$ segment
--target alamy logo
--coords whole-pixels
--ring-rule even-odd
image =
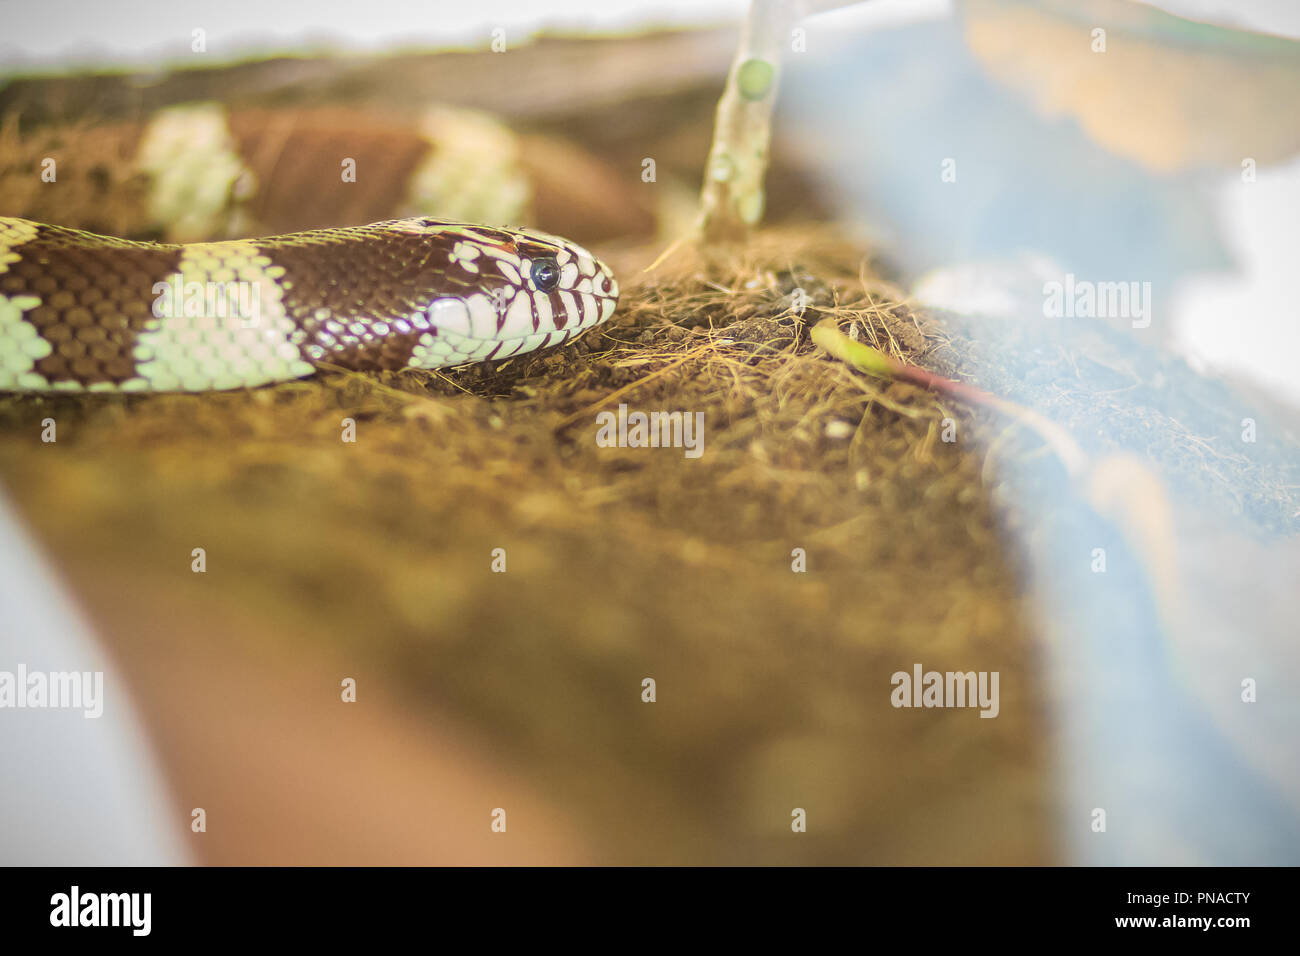
[[[51,896],[50,925],[57,927],[131,927],[134,936],[148,936],[151,931],[151,893],[82,893],[77,885],[73,885],[68,893],[57,893]]]
[[[242,319],[244,328],[254,327],[257,323],[260,305],[260,287],[258,283],[241,280],[225,282],[183,282],[180,276],[173,276],[170,281],[161,281],[154,284],[151,290],[155,296],[151,312],[155,318],[200,317],[217,319],[232,318]]]
[[[1044,283],[1043,290],[1044,299],[1043,314],[1049,318],[1131,318],[1133,328],[1147,328],[1151,323],[1151,282],[1095,282],[1076,279],[1073,273],[1068,273],[1063,282],[1052,280]]]
[[[25,664],[19,664],[16,671],[0,671],[0,708],[27,709],[81,709],[85,718],[99,718],[103,712],[103,672],[28,671]]]
[[[656,448],[664,447],[683,448],[685,458],[700,458],[703,452],[704,430],[704,412],[693,413],[656,411],[647,413],[640,411],[629,412],[626,404],[619,404],[617,413],[606,411],[599,412],[596,417],[598,428],[596,442],[599,447]]]
[[[980,718],[996,718],[999,712],[999,672],[951,672],[923,671],[921,663],[916,663],[911,674],[900,670],[891,676],[891,703],[894,708],[915,707],[933,708],[980,707]]]

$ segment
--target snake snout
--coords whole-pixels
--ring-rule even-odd
[[[597,260],[595,262],[597,269],[593,282],[593,290],[595,294],[612,298],[616,304],[619,296],[619,288],[618,283],[611,269],[601,261]]]

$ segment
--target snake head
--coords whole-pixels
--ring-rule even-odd
[[[464,291],[435,301],[429,310],[433,344],[429,355],[418,352],[419,362],[444,362],[445,356],[499,359],[567,341],[607,319],[614,313],[620,291],[612,271],[583,247],[560,237],[529,229],[507,229],[451,223],[427,218],[400,224],[408,231],[420,231],[438,242],[432,258],[445,273],[445,287]]]

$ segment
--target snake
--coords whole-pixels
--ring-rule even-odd
[[[359,226],[316,229],[265,238],[179,243],[128,240],[26,219],[0,217],[0,391],[202,392],[253,387],[303,378],[325,368],[365,372],[439,368],[510,358],[564,343],[611,318],[620,290],[611,269],[580,245],[539,230],[478,225],[418,215]]]

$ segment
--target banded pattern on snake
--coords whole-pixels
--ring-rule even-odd
[[[541,232],[469,225],[425,216],[261,239],[183,244],[142,243],[0,216],[0,391],[204,391],[254,386],[307,376],[323,365],[358,370],[447,367],[473,361],[503,359],[567,341],[611,317],[620,291],[610,270],[579,245]]]

